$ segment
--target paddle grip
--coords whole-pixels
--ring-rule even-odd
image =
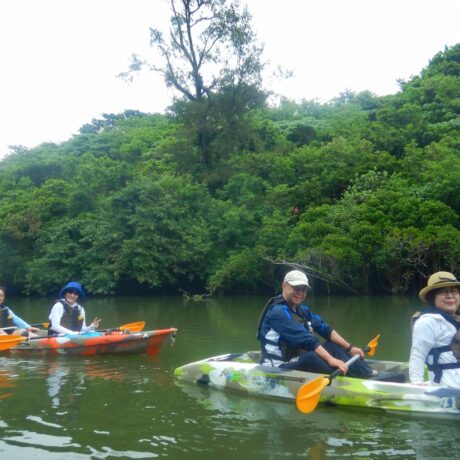
[[[342,372],[341,370],[337,368],[337,369],[328,376],[329,382],[330,380],[329,385],[334,378],[343,373]],[[355,355],[351,358],[345,363],[347,366],[348,367],[358,360],[361,357],[359,355]],[[370,347],[365,347],[368,348]]]

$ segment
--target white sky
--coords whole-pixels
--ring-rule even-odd
[[[127,69],[132,52],[147,57],[154,55],[149,43],[149,26],[164,29],[169,20],[168,0],[0,0],[0,157],[8,152],[7,145],[22,145],[32,147],[43,142],[61,142],[76,134],[81,126],[104,113],[120,113],[129,108],[146,112],[162,112],[172,100],[160,76],[148,72],[128,84],[117,78],[117,74]],[[326,101],[349,89],[356,92],[368,90],[378,95],[393,94],[398,91],[397,78],[406,80],[420,72],[437,52],[460,42],[460,0],[246,0],[259,41],[265,44],[264,60],[270,61],[272,70],[278,65],[295,72],[295,77],[283,82],[265,82],[269,88],[292,99],[315,99]]]

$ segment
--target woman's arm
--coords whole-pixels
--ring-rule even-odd
[[[10,310],[11,319],[14,325],[21,329],[26,329],[30,328],[30,325],[18,316],[14,314],[14,313],[10,308],[9,312]]]
[[[430,350],[435,346],[436,342],[434,331],[434,327],[435,321],[428,317],[421,317],[415,322],[412,337],[412,343],[409,362],[409,376],[411,383],[416,384],[424,383],[425,367],[425,363]]]

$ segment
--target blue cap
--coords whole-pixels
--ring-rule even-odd
[[[80,298],[83,299],[85,298],[85,293],[80,283],[71,281],[72,282],[67,283],[67,285],[62,288],[58,295],[60,298],[64,296],[66,292],[73,290],[77,291],[79,295]]]

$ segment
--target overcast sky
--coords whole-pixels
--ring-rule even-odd
[[[130,85],[115,76],[128,68],[132,52],[147,57],[153,55],[149,45],[149,27],[164,28],[169,24],[168,0],[0,0],[0,157],[9,151],[7,145],[22,145],[32,147],[43,142],[59,142],[69,139],[81,126],[104,113],[120,113],[129,108],[147,112],[161,112],[172,100],[159,76],[149,73],[137,77]],[[268,88],[293,99],[317,99],[324,102],[337,96],[347,88],[356,92],[368,90],[378,95],[393,94],[398,91],[397,79],[406,80],[419,73],[436,53],[460,42],[460,0],[245,0],[253,17],[253,27],[260,41],[265,44],[264,60],[270,61],[269,71],[278,66],[294,71],[294,78],[279,82],[265,81]]]

